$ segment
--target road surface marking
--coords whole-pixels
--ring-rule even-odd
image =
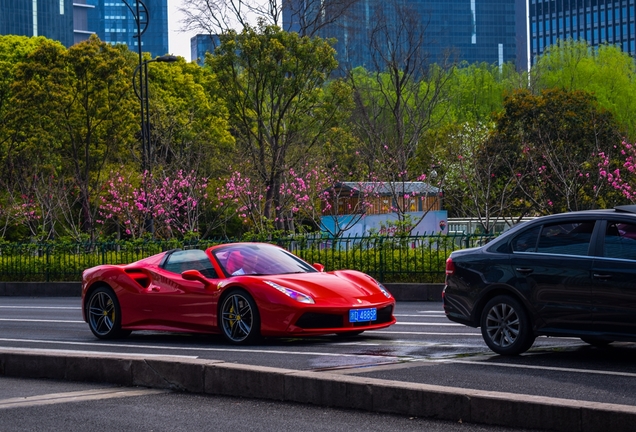
[[[270,354],[293,355],[301,355],[326,357],[377,358],[377,355],[335,353],[313,352],[302,352],[278,350],[243,349],[226,347],[220,348],[190,347],[185,347],[181,346],[177,347],[164,346],[123,344],[109,343],[96,343],[61,341],[18,339],[0,338],[0,342],[12,342],[29,343],[52,344],[67,345],[86,346],[106,348],[110,347],[125,348],[148,349],[157,349],[171,351],[193,351],[216,352],[232,352]],[[104,354],[109,355],[118,353],[94,351],[93,354],[100,355]],[[120,354],[145,356],[145,353],[133,354],[135,353],[122,353]],[[26,348],[12,347],[12,350],[26,349],[33,350],[39,350]],[[397,358],[397,356],[386,356],[386,358]],[[0,351],[8,349],[3,347]],[[48,351],[56,351],[54,350],[45,350]],[[71,350],[70,352],[76,352]]]
[[[421,323],[413,322],[403,322],[399,321],[395,324],[397,325],[401,325],[418,326],[451,326],[466,327],[465,325],[456,323],[433,323],[425,322]]]
[[[169,392],[167,390],[147,389],[133,389],[109,388],[107,389],[99,389],[60,393],[56,393],[25,397],[20,397],[0,400],[0,409],[4,409],[48,405],[72,402],[78,402],[137,396],[144,396],[165,393]]]
[[[564,372],[591,374],[617,376],[636,377],[636,373],[609,371],[588,369],[570,368],[556,367],[529,365],[513,364],[490,362],[486,362],[478,360],[475,361],[465,360],[445,359],[435,360],[426,359],[428,360],[413,360],[416,361],[427,361],[441,363],[472,364],[470,365],[488,366],[507,367],[511,368],[526,369],[540,370]]]
[[[439,332],[419,332],[397,331],[371,330],[369,331],[365,331],[365,333],[374,334],[394,334],[417,335],[427,335],[450,336],[477,336],[481,337],[482,336],[480,332],[472,333],[461,333]]]
[[[0,321],[5,322],[26,322],[49,323],[79,323],[86,324],[86,322],[85,321],[77,320],[54,320],[32,319],[10,319],[0,318]]]
[[[0,309],[53,309],[74,310],[80,310],[81,312],[81,307],[63,307],[43,306],[0,306]]]

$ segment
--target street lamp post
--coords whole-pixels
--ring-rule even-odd
[[[135,69],[133,73],[133,87],[136,95],[140,101],[141,111],[141,126],[142,148],[142,170],[150,174],[152,165],[152,142],[150,130],[150,123],[148,89],[148,64],[154,62],[160,62],[171,63],[178,60],[178,56],[168,55],[164,55],[153,59],[142,61]],[[139,82],[136,78],[140,72]],[[140,85],[137,85],[138,81]]]
[[[147,157],[147,142],[149,142],[147,134],[148,130],[147,123],[147,67],[144,67],[141,36],[147,30],[150,18],[148,9],[142,0],[135,0],[133,8],[128,0],[122,0],[132,14],[135,22],[137,31],[133,38],[137,38],[138,65],[133,74],[133,84],[137,95],[140,100],[141,139],[142,149],[142,171],[146,171],[149,160]],[[141,70],[139,77],[139,84],[137,87],[136,75]]]
[[[138,64],[133,73],[133,87],[136,95],[140,101],[140,116],[141,136],[142,158],[142,170],[146,180],[151,172],[152,158],[152,149],[150,129],[149,103],[148,92],[148,63],[155,62],[173,62],[177,60],[177,56],[167,55],[161,56],[151,60],[143,60],[142,45],[141,37],[148,27],[150,18],[148,9],[142,0],[134,0],[134,7],[130,4],[129,0],[122,0],[133,15],[137,30],[134,36],[137,40]],[[147,231],[154,235],[154,225],[152,213],[150,214],[145,222]],[[147,180],[144,181],[144,191],[147,197]]]

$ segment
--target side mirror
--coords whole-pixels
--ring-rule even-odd
[[[200,271],[196,270],[186,270],[181,273],[182,278],[186,280],[194,281],[198,281],[204,284],[205,288],[207,288],[210,286],[210,282],[203,275]]]
[[[324,272],[325,266],[319,263],[315,263],[314,262],[313,267],[320,272]]]

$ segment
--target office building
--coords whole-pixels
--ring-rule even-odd
[[[595,46],[606,43],[616,45],[632,56],[636,56],[635,5],[635,0],[528,0],[530,38],[528,63],[534,64],[538,55],[543,53],[549,45],[555,44],[557,40],[565,40],[570,39],[587,41],[590,45]]]
[[[137,52],[138,48],[137,31],[137,24],[135,19],[136,7],[135,0],[128,0],[127,4],[122,0],[85,0],[89,4],[96,6],[88,14],[89,27],[94,30],[102,41],[112,44],[126,44],[130,50]],[[168,36],[168,9],[167,0],[145,0],[144,3],[148,10],[148,14],[140,13],[142,34],[141,41],[143,52],[149,52],[152,57],[160,56],[169,53]],[[145,32],[143,31],[146,21],[148,25]]]
[[[73,18],[74,8],[72,0],[0,0],[0,34],[4,35],[41,36],[60,41],[65,47],[70,47],[74,42]]]
[[[94,6],[86,3],[86,0],[73,0],[73,23],[74,43],[76,44],[88,39],[90,35],[96,33],[90,29],[88,19],[88,11],[95,8]]]
[[[215,49],[220,43],[220,39],[218,35],[198,34],[190,39],[191,51],[191,61],[194,61],[201,66],[203,66],[205,61],[205,54],[208,52],[213,53]]]
[[[500,65],[506,62],[516,62],[527,58],[525,51],[526,22],[524,18],[526,0],[403,0],[399,1],[373,0],[359,0],[342,16],[319,30],[317,34],[323,37],[337,39],[335,46],[339,63],[346,68],[364,66],[368,69],[375,69],[370,44],[373,32],[384,26],[389,32],[399,26],[406,14],[409,18],[415,16],[424,37],[423,49],[427,54],[431,62],[440,62],[448,52],[456,61],[469,63],[482,62]],[[298,30],[300,20],[287,9],[283,11],[283,28]],[[304,13],[320,13],[325,15],[325,22],[329,22],[329,8],[316,12],[309,8]],[[393,42],[388,39],[384,41],[386,49]],[[395,5],[403,8],[400,17]],[[413,31],[413,28],[405,28],[401,30]],[[519,66],[525,66],[522,60]]]

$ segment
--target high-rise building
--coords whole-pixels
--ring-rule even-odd
[[[112,44],[125,44],[134,52],[138,51],[137,28],[135,17],[137,9],[135,0],[94,0],[86,0],[88,4],[95,6],[88,14],[89,27],[94,30],[102,41]],[[143,52],[149,52],[152,57],[160,56],[169,53],[168,36],[168,11],[167,0],[144,0],[142,4],[147,7],[148,14],[143,13],[144,7],[140,7],[141,12],[142,30],[141,43]],[[146,31],[143,32],[144,24],[147,20],[148,25]]]
[[[220,43],[220,39],[218,35],[198,34],[190,39],[191,51],[191,61],[194,61],[201,66],[204,66],[205,57],[206,52],[213,53],[215,49]]]
[[[59,41],[68,48],[74,44],[73,14],[74,9],[72,0],[0,0],[0,34],[5,35],[11,34],[25,36],[42,36]]]
[[[524,62],[527,57],[525,50],[526,20],[522,19],[525,15],[526,0],[359,0],[340,17],[334,20],[329,15],[329,7],[316,11],[312,7],[305,8],[305,14],[322,14],[325,22],[334,21],[319,29],[317,34],[323,37],[337,39],[335,47],[340,64],[349,67],[364,66],[369,69],[375,69],[379,66],[373,62],[373,52],[387,48],[396,42],[389,39],[400,30],[404,36],[410,32],[412,37],[418,38],[417,31],[423,36],[422,51],[427,53],[430,62],[438,62],[449,53],[455,60],[471,63],[482,62],[500,65],[506,62],[517,62],[518,66],[525,66]],[[283,12],[283,27],[298,31],[301,22],[317,22],[311,16],[300,20],[298,14],[291,14],[289,5]],[[370,47],[373,40],[376,44],[375,48]],[[402,43],[412,43],[403,38]],[[518,47],[520,41],[523,45]]]
[[[542,54],[548,46],[554,44],[558,40],[565,40],[569,39],[582,40],[593,46],[607,43],[619,46],[623,52],[636,56],[635,0],[528,0],[530,39],[528,63],[536,61],[536,57]]]
[[[96,33],[90,29],[88,19],[88,11],[95,7],[86,3],[86,0],[73,0],[73,21],[74,43],[76,44],[88,39],[90,35]]]

